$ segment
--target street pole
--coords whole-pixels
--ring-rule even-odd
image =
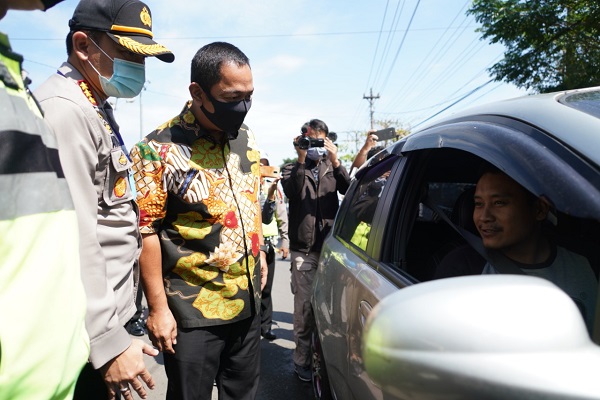
[[[370,90],[370,94],[369,96],[363,95],[363,99],[367,99],[369,101],[370,115],[370,125],[371,131],[374,127],[374,100],[375,100],[380,98],[379,94],[375,96],[373,94],[372,87]]]

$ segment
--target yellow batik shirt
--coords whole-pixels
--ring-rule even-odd
[[[163,275],[169,306],[180,327],[187,328],[226,324],[246,319],[260,310],[260,264],[259,237],[261,225],[259,197],[259,152],[252,132],[244,125],[240,129],[237,138],[230,140],[223,145],[216,144],[200,126],[191,112],[188,103],[180,114],[161,126],[133,148],[131,152],[140,216],[140,227],[142,234],[158,234],[161,243]]]

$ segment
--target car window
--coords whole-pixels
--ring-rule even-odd
[[[584,112],[594,116],[600,119],[600,91],[584,91],[580,92],[577,92],[566,95],[558,100],[566,105]]]
[[[356,183],[356,187],[351,194],[346,196],[345,200],[344,211],[345,216],[338,231],[339,238],[349,243],[358,250],[363,252],[366,251],[371,235],[371,229],[376,209],[389,178],[391,169],[396,159],[392,157],[381,162],[360,176],[360,180]]]
[[[406,217],[398,227],[395,236],[399,238],[405,237],[406,244],[403,251],[396,253],[397,261],[393,263],[399,266],[414,279],[421,282],[444,277],[481,274],[488,260],[479,254],[477,246],[473,247],[453,226],[459,226],[472,233],[479,235],[473,223],[473,198],[474,190],[482,164],[486,161],[470,153],[452,149],[437,149],[407,154],[407,163],[411,165],[412,174],[407,177],[416,196],[406,192],[398,194],[407,215],[413,214],[412,218]],[[558,208],[553,208],[543,226],[544,231],[558,254],[568,254],[570,267],[562,272],[563,276],[550,278],[540,275],[542,268],[529,270],[527,274],[552,280],[573,299],[585,318],[591,332],[598,283],[597,279],[600,266],[600,254],[597,250],[600,245],[600,216],[593,218],[581,218]],[[439,276],[440,270],[448,267],[448,258],[458,264],[453,267],[456,273],[445,273]],[[521,184],[530,191],[529,176],[520,174]],[[570,293],[584,287],[591,296]],[[440,217],[438,212],[446,215],[453,225]],[[580,201],[574,193],[571,200],[576,204]],[[430,207],[431,203],[435,204],[435,211]],[[497,167],[502,168],[501,162]]]

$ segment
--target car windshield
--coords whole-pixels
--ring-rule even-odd
[[[558,101],[568,106],[576,109],[591,115],[597,118],[600,118],[600,91],[597,90],[593,91],[576,92],[571,94],[566,95]]]

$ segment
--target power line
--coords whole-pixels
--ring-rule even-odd
[[[464,26],[468,19],[466,16],[458,26],[456,31],[448,35],[448,29],[443,32],[427,54],[406,81],[408,84],[402,91],[398,91],[395,97],[393,97],[390,103],[390,107],[395,107],[400,100],[405,97],[405,93],[412,93],[414,87],[423,80],[423,78],[432,72],[432,65],[438,62],[447,51],[454,46],[459,38],[465,30]],[[448,27],[450,28],[464,11],[470,1],[467,1],[454,17]],[[461,29],[461,34],[457,35],[458,29]],[[434,50],[437,53],[434,55]],[[445,39],[444,43],[441,42]]]
[[[384,26],[388,8],[389,4],[389,0],[387,0],[381,25],[379,33],[377,40],[377,42],[373,56],[373,58],[370,69],[369,75],[367,81],[367,86],[368,86],[371,80],[371,78],[376,58],[379,48],[379,46],[381,38],[383,31],[383,26]]]
[[[406,32],[406,29],[396,29],[392,30],[360,31],[331,32],[311,33],[302,33],[251,35],[217,36],[191,36],[187,37],[181,36],[170,37],[158,36],[154,38],[159,41],[172,40],[204,40],[227,39],[254,38],[267,38],[290,37],[338,36],[343,35],[367,35],[385,33],[389,33]],[[12,38],[11,36],[11,41],[64,41],[64,37],[57,38],[39,37],[18,37]],[[412,29],[412,31],[434,31],[452,29],[460,29],[460,27],[440,28],[434,27],[432,28],[420,28]]]
[[[413,126],[413,129],[432,119],[438,115],[452,107],[465,99],[481,89],[494,81],[494,79],[490,79],[490,80],[476,88],[471,91],[464,96],[459,99],[441,110],[434,114],[417,124]]]
[[[404,6],[406,0],[398,3],[395,10],[394,15],[391,22],[391,27],[387,36],[383,51],[381,55],[379,64],[374,78],[372,83],[369,82],[371,87],[377,85],[379,78],[384,67],[394,38],[397,31],[396,29],[398,25],[403,12]]]
[[[387,76],[383,83],[382,87],[385,87],[393,70],[407,35],[410,30],[414,17],[420,4],[420,0],[418,0],[416,4],[408,24],[407,28],[400,44],[396,53],[393,61],[391,65]]]

